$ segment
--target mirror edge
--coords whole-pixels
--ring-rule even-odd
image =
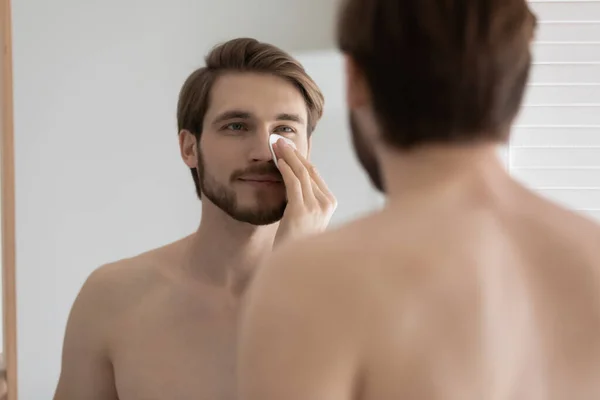
[[[4,346],[3,347],[5,365],[7,389],[7,400],[17,400],[17,341],[16,280],[15,211],[15,181],[14,158],[14,127],[13,78],[11,0],[0,0],[1,4],[0,16],[2,31],[2,49],[4,54],[2,69],[3,90],[2,95],[3,120],[2,137],[0,142],[1,166],[1,201],[2,223],[1,227],[2,237],[2,277]]]

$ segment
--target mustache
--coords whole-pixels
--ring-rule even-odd
[[[237,170],[232,173],[231,177],[231,181],[234,181],[247,175],[269,175],[274,176],[278,178],[282,177],[280,172],[273,161],[265,163],[259,164],[254,164],[245,169],[241,170]]]

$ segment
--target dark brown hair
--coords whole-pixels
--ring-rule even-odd
[[[355,62],[364,75],[370,88],[374,111],[382,129],[381,133],[388,144],[404,150],[431,143],[458,143],[507,140],[511,125],[520,107],[528,78],[531,62],[530,46],[537,20],[529,9],[525,0],[347,0],[342,8],[338,23],[338,44],[341,50]]]
[[[277,47],[251,38],[239,38],[228,41],[213,48],[205,58],[205,66],[194,71],[186,80],[180,92],[177,108],[178,131],[186,130],[194,134],[199,142],[203,127],[203,121],[209,106],[211,90],[217,78],[227,72],[251,72],[271,74],[287,80],[296,86],[303,96],[307,106],[308,122],[308,135],[312,134],[323,112],[324,98],[318,86],[308,75],[301,64],[290,55]],[[198,171],[192,168],[192,174],[196,187],[197,195],[201,197],[201,192]]]

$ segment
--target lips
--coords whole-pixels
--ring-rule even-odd
[[[255,176],[244,176],[240,178],[240,180],[250,182],[271,183],[279,183],[283,181],[280,177],[267,175],[261,176],[257,175]]]

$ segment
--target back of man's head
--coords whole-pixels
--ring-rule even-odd
[[[406,150],[423,145],[438,143],[466,143],[507,140],[512,123],[520,108],[531,65],[530,47],[537,19],[530,11],[525,0],[346,0],[340,15],[338,30],[339,47],[355,64],[364,76],[370,90],[372,106],[386,142],[396,148]]]

